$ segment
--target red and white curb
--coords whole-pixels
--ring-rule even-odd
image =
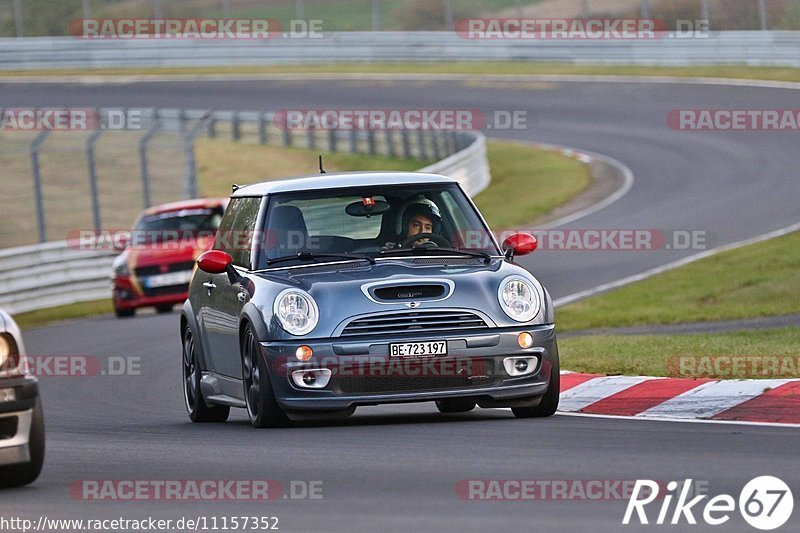
[[[800,379],[753,379],[741,380],[685,379],[652,377],[608,376],[593,374],[562,372],[559,411],[563,413],[573,413],[653,419],[728,421],[777,424],[800,424]]]

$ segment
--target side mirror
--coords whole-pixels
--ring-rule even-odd
[[[230,255],[220,250],[211,250],[205,252],[198,257],[198,267],[205,272],[212,274],[220,274],[226,272],[232,263],[232,259]]]
[[[536,250],[538,243],[537,239],[531,234],[519,232],[511,235],[504,240],[502,244],[503,251],[509,260],[518,255],[526,255],[531,253]]]

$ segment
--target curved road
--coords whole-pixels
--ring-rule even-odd
[[[42,379],[48,434],[48,456],[42,478],[30,488],[3,493],[2,516],[94,517],[279,516],[282,531],[610,531],[648,529],[621,525],[625,501],[554,501],[492,502],[459,500],[454,487],[464,479],[623,480],[646,478],[665,481],[692,478],[708,483],[710,493],[738,494],[746,482],[759,475],[779,475],[800,495],[800,471],[795,467],[800,431],[782,428],[601,419],[558,416],[545,420],[517,420],[504,410],[481,410],[467,415],[441,416],[429,404],[361,409],[349,420],[258,432],[250,429],[241,412],[223,426],[190,425],[183,411],[179,382],[177,316],[147,316],[125,322],[105,317],[27,331],[26,340],[30,354],[62,354],[140,358],[141,375]],[[708,85],[606,82],[498,83],[484,81],[266,81],[154,82],[99,85],[63,84],[0,84],[1,106],[158,106],[225,109],[340,108],[431,108],[529,111],[529,129],[516,131],[488,131],[491,136],[569,145],[612,156],[630,167],[637,179],[629,193],[611,206],[568,225],[573,228],[692,230],[706,232],[708,244],[715,247],[784,227],[800,220],[800,184],[797,179],[797,133],[688,133],[669,130],[666,113],[677,108],[796,108],[797,91]],[[68,486],[79,479],[275,479],[288,489],[290,480],[321,480],[324,499],[306,501],[181,503],[177,502],[83,502],[70,497]],[[539,252],[524,263],[543,280],[556,299],[696,253],[671,249],[645,252]],[[737,514],[724,531],[751,531]],[[684,525],[674,531],[705,531],[707,527]]]

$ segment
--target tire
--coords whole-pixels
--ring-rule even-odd
[[[554,356],[552,360],[549,386],[538,405],[531,407],[518,407],[512,408],[513,414],[518,418],[529,418],[548,417],[553,415],[556,411],[559,405],[560,385],[560,367],[557,346],[554,340]]]
[[[158,314],[163,314],[170,313],[173,311],[173,307],[175,307],[171,304],[166,304],[162,305],[158,305],[155,307]]]
[[[133,317],[135,314],[136,310],[134,309],[122,309],[115,307],[114,310],[115,314],[117,318],[126,318]]]
[[[438,410],[442,413],[463,413],[471,411],[476,407],[476,401],[471,398],[453,398],[455,399],[438,400],[435,402]]]
[[[243,370],[243,386],[247,412],[253,427],[258,428],[272,428],[289,426],[291,422],[285,411],[278,404],[273,391],[265,360],[261,353],[261,349],[251,326],[247,325],[241,338],[241,350]]]
[[[45,450],[45,442],[44,419],[43,412],[40,399],[37,398],[35,406],[33,410],[33,416],[29,438],[29,444],[30,462],[0,467],[0,487],[4,488],[13,487],[17,487],[29,484],[36,480],[41,472],[44,460]]]
[[[182,372],[183,391],[186,409],[192,422],[198,423],[219,422],[224,422],[229,418],[230,406],[207,405],[203,397],[200,385],[201,368],[193,334],[190,327],[185,325],[183,335]]]

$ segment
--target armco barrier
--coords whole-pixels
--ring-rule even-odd
[[[0,250],[0,307],[12,314],[110,297],[110,282],[111,266],[116,253],[107,251],[85,251],[72,248],[63,241]],[[473,196],[487,187],[490,181],[489,167],[486,155],[485,137],[480,132],[458,132],[457,144],[465,148],[422,170],[452,177],[458,181],[467,193]]]
[[[727,31],[712,33],[702,38],[676,38],[672,36],[648,40],[481,40],[465,39],[452,32],[340,32],[320,38],[247,40],[227,40],[109,39],[87,40],[71,37],[0,39],[0,70],[125,68],[198,67],[330,63],[341,62],[442,61],[530,61],[601,64],[685,65],[723,65],[800,66],[800,31]]]

